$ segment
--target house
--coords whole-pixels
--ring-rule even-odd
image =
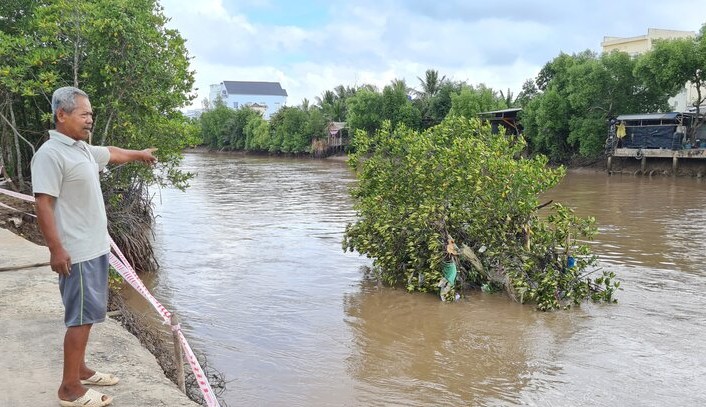
[[[235,109],[243,107],[250,107],[258,111],[263,112],[263,118],[267,120],[282,107],[286,105],[287,91],[281,87],[279,82],[226,81],[225,81],[221,82],[222,83],[210,85],[209,102],[214,105],[219,98],[226,106]]]
[[[686,38],[694,38],[697,33],[693,31],[688,31],[670,30],[649,28],[647,34],[633,37],[617,37],[605,36],[601,45],[604,52],[619,51],[628,53],[632,56],[636,56],[644,53],[652,49],[652,45],[655,40]]]
[[[187,118],[194,119],[199,119],[202,114],[204,110],[205,109],[189,109],[184,112],[184,114]]]
[[[521,134],[523,129],[521,124],[519,123],[518,114],[523,110],[520,108],[510,108],[501,110],[484,112],[478,113],[479,118],[484,122],[490,123],[493,134],[498,134],[500,126],[505,128],[505,134],[510,135],[517,135]]]
[[[310,150],[313,157],[325,157],[334,154],[344,152],[346,147],[349,143],[349,138],[348,129],[346,126],[346,122],[334,122],[332,121],[327,124],[325,128],[326,138],[313,137],[312,140]]]
[[[330,122],[327,126],[326,130],[328,135],[328,148],[342,148],[347,142],[347,138],[348,134],[346,126],[346,122]]]
[[[641,173],[645,175],[647,159],[672,159],[672,171],[676,174],[681,158],[706,160],[706,126],[695,127],[698,118],[695,113],[681,112],[668,112],[666,113],[631,114],[621,115],[610,120],[610,128],[606,145],[606,153],[608,157],[607,166],[608,172],[612,171],[614,158],[632,160],[633,158],[641,160]]]
[[[651,50],[654,40],[674,39],[685,38],[692,38],[696,37],[697,33],[693,31],[688,31],[670,30],[649,28],[647,34],[634,37],[615,37],[605,36],[601,44],[603,52],[609,52],[616,51],[625,52],[632,56],[637,56]],[[697,91],[695,86],[691,83],[687,83],[679,94],[669,99],[669,103],[674,111],[679,112],[684,112],[688,111],[689,106],[692,106],[697,97]]]

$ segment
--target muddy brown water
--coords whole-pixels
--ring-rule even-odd
[[[340,248],[345,224],[355,219],[347,189],[355,179],[344,163],[319,160],[262,158],[196,153],[186,155],[182,168],[198,173],[187,192],[165,189],[156,196],[157,249],[162,269],[146,281],[160,301],[179,314],[190,344],[207,356],[209,364],[224,373],[229,382],[224,397],[230,406],[512,406],[678,406],[706,405],[706,212],[706,183],[694,178],[611,176],[601,173],[569,173],[562,183],[544,197],[569,204],[581,215],[595,215],[601,230],[593,245],[603,267],[615,271],[624,285],[615,305],[588,304],[566,312],[542,313],[512,302],[503,295],[474,292],[456,304],[441,303],[436,296],[378,287],[364,279],[362,270],[370,261]]]

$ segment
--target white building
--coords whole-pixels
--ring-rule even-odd
[[[253,108],[258,111],[263,112],[263,118],[267,120],[282,107],[286,105],[287,91],[281,87],[279,82],[226,81],[221,82],[222,83],[210,85],[209,100],[212,106],[220,98],[225,105],[231,108],[236,109],[243,107],[248,107]]]
[[[647,34],[634,37],[614,37],[606,36],[601,44],[603,52],[619,51],[628,53],[632,56],[639,55],[651,50],[655,39],[664,39],[693,38],[698,34],[693,31],[686,31],[670,30],[649,28]],[[673,111],[680,112],[686,112],[692,106],[697,97],[696,87],[689,82],[683,88],[680,93],[669,99],[668,103],[671,105]]]

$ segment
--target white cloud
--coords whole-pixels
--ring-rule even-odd
[[[561,52],[574,53],[589,49],[599,51],[603,36],[634,36],[646,34],[648,27],[697,31],[706,20],[700,0],[674,0],[668,7],[664,2],[634,0],[619,2],[604,0],[589,2],[574,0],[507,1],[502,5],[456,0],[433,2],[426,0],[335,0],[328,2],[310,0],[298,6],[328,8],[312,10],[325,17],[317,24],[300,24],[296,18],[273,25],[264,22],[262,14],[279,8],[280,0],[223,1],[215,0],[196,2],[185,0],[164,0],[164,14],[173,19],[169,25],[181,32],[193,57],[192,68],[196,70],[196,85],[200,90],[195,105],[208,95],[209,85],[226,80],[280,81],[289,94],[288,104],[297,105],[304,97],[312,101],[324,91],[340,84],[351,86],[369,83],[381,87],[396,78],[406,79],[409,86],[416,86],[427,68],[437,69],[442,75],[474,84],[483,83],[496,89],[510,89],[516,94],[525,80],[534,77],[542,66]],[[248,14],[255,9],[260,11],[259,19]]]

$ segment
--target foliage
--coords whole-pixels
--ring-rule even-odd
[[[539,94],[539,90],[534,80],[528,78],[523,84],[522,88],[515,101],[517,105],[522,108],[525,108],[529,102],[532,99]]]
[[[686,84],[691,83],[696,90],[697,96],[692,105],[696,109],[697,121],[691,130],[690,136],[693,142],[698,127],[704,123],[704,118],[699,116],[702,112],[700,106],[706,102],[706,64],[706,23],[696,38],[661,40],[656,41],[652,50],[641,59],[635,68],[636,72],[642,75],[650,86],[659,89],[672,96],[676,95]]]
[[[373,135],[360,130],[356,136],[356,152],[349,161],[359,175],[359,182],[352,192],[358,217],[358,221],[347,226],[343,244],[344,250],[355,250],[370,257],[384,282],[391,285],[405,285],[409,291],[436,291],[441,280],[443,263],[448,257],[445,249],[448,237],[454,238],[459,247],[467,246],[482,261],[482,267],[476,269],[469,260],[460,259],[462,281],[467,285],[495,284],[503,287],[520,302],[532,301],[541,309],[551,309],[576,304],[590,296],[597,300],[611,300],[615,285],[613,280],[592,280],[584,275],[594,260],[586,246],[578,243],[579,239],[588,239],[595,230],[591,221],[577,218],[565,208],[557,205],[553,215],[543,218],[538,213],[538,194],[556,185],[563,176],[563,169],[547,169],[544,156],[528,159],[518,158],[525,147],[524,140],[492,134],[489,126],[482,126],[478,120],[453,117],[421,133],[399,126],[394,130],[388,121]],[[577,259],[575,267],[566,266],[570,255]]]
[[[361,89],[352,97],[348,99],[348,111],[347,122],[348,126],[352,131],[359,129],[368,133],[372,133],[379,129],[383,120],[383,99],[381,94],[376,91],[368,89]]]
[[[409,91],[404,81],[395,81],[390,85],[386,86],[383,90],[382,95],[382,105],[383,109],[382,114],[383,120],[389,120],[394,127],[399,124],[403,124],[409,128],[418,128],[421,120],[421,114],[417,108],[412,104],[408,95]]]
[[[246,150],[262,151],[266,151],[269,149],[270,141],[270,131],[269,124],[263,118],[258,116],[259,117],[254,117],[248,122],[244,131],[246,136],[246,142],[245,146]]]
[[[316,108],[312,108],[308,110],[308,118],[304,129],[304,133],[310,135],[314,139],[321,139],[328,137],[325,130],[328,122],[321,109]]]
[[[341,122],[347,120],[348,107],[347,100],[357,92],[357,89],[340,85],[331,90],[327,90],[323,92],[321,97],[316,97],[317,106],[320,108],[325,118],[330,121],[336,121]]]
[[[309,150],[311,142],[311,134],[306,133],[309,116],[306,112],[299,108],[293,107],[282,107],[271,117],[270,124],[274,140],[278,140],[270,145],[270,151],[273,152],[279,151],[287,153],[301,153]]]
[[[177,109],[186,105],[193,82],[193,74],[189,69],[188,53],[178,32],[164,27],[167,20],[156,0],[88,0],[78,1],[56,0],[52,1],[21,1],[3,2],[1,15],[15,17],[0,21],[0,92],[5,102],[1,111],[14,118],[13,127],[34,145],[39,144],[49,126],[51,93],[56,87],[68,85],[78,86],[90,95],[95,117],[93,144],[121,146],[127,148],[157,147],[164,178],[154,179],[151,172],[137,170],[126,172],[126,178],[115,182],[127,182],[135,175],[160,182],[171,182],[181,186],[186,177],[176,169],[181,150],[186,144],[187,120]],[[3,142],[3,156],[18,164],[17,156],[11,159]],[[2,132],[4,141],[11,133],[6,127]]]
[[[382,92],[370,87],[365,87],[358,90],[355,95],[348,99],[348,119],[347,124],[352,133],[356,135],[355,130],[362,130],[368,133],[373,133],[379,129],[384,121],[389,121],[392,127],[402,125],[412,128],[419,128],[422,120],[420,110],[410,99],[409,92],[411,92],[404,81],[396,80],[384,88]]]
[[[309,152],[313,140],[324,136],[327,122],[319,108],[310,106],[290,107],[283,107],[272,116],[269,122],[264,120],[260,113],[245,106],[235,110],[228,107],[221,103],[216,103],[214,107],[204,112],[199,120],[204,143],[213,149],[229,150],[265,151],[273,153],[292,153],[296,154]]]
[[[441,123],[448,114],[452,106],[452,96],[460,92],[462,88],[463,84],[458,82],[444,81],[440,86],[438,91],[432,96],[428,98],[415,99],[422,114],[422,129],[426,129]]]
[[[609,119],[625,112],[646,112],[666,110],[668,94],[657,86],[647,86],[645,79],[636,73],[635,67],[639,64],[640,57],[634,58],[625,53],[615,52],[599,56],[587,51],[573,55],[562,54],[544,66],[536,81],[539,94],[531,84],[525,82],[521,102],[525,104],[521,120],[532,152],[546,154],[553,162],[564,162],[576,155],[593,159],[602,153]]]
[[[221,149],[230,144],[231,138],[231,123],[234,123],[237,111],[229,108],[222,103],[216,103],[214,108],[208,111],[203,112],[199,120],[201,125],[201,133],[205,144],[214,149]]]
[[[452,104],[449,115],[462,116],[470,119],[474,117],[479,113],[489,111],[503,109],[508,107],[503,97],[492,89],[482,84],[475,87],[466,85],[462,87],[460,92],[451,96]]]
[[[185,187],[190,175],[178,170],[182,149],[196,140],[196,128],[178,109],[184,107],[191,99],[193,72],[189,70],[189,59],[184,40],[177,31],[165,27],[167,20],[156,0],[13,0],[0,2],[0,126],[0,165],[5,165],[21,187],[34,149],[46,138],[46,131],[51,125],[51,94],[57,87],[70,85],[78,87],[89,93],[94,113],[94,129],[91,142],[98,145],[116,145],[131,149],[156,148],[160,164],[157,172],[142,165],[132,164],[123,166],[103,182],[108,212],[109,217],[124,208],[135,208],[137,212],[150,214],[145,221],[148,226],[151,216],[146,185],[153,182]],[[128,236],[139,237],[149,246],[150,227],[139,227],[124,233]],[[125,191],[138,191],[134,195],[145,194],[132,202],[125,202]],[[118,224],[110,222],[110,234],[119,234]],[[150,264],[150,253],[143,261]]]

